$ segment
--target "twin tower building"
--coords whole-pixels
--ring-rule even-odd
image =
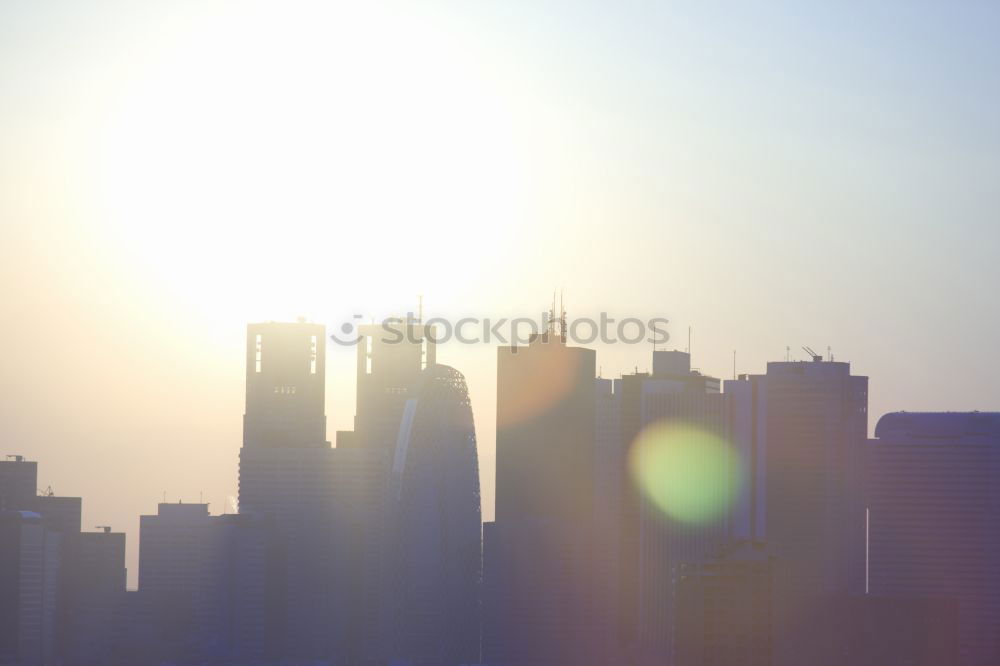
[[[407,323],[409,337],[398,344],[385,339],[382,327],[363,327],[357,348],[357,409],[354,431],[338,432],[335,448],[326,438],[325,394],[325,334],[323,326],[306,323],[265,323],[248,326],[246,407],[239,473],[239,512],[262,522],[268,534],[259,622],[261,641],[254,646],[262,660],[321,660],[334,663],[469,664],[480,663],[482,552],[479,475],[475,429],[465,378],[455,369],[436,363],[434,347],[422,326]]]

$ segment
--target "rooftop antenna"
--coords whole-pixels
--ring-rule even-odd
[[[554,333],[555,331],[557,319],[556,302],[556,295],[557,291],[555,288],[553,292],[551,309],[550,310],[550,318],[548,330],[550,333]]]
[[[790,346],[787,346],[786,344],[786,362],[789,362],[790,360]]]
[[[828,344],[827,349],[827,355],[828,361],[832,362],[833,358],[831,347]]]
[[[688,341],[687,350],[686,350],[689,355],[691,354],[691,333],[692,329],[690,325],[688,328]]]
[[[565,342],[567,330],[566,311],[564,305],[564,293],[562,289],[560,289],[560,334],[563,341]]]
[[[733,379],[735,380],[737,379],[736,360],[736,350],[734,350],[733,353]]]

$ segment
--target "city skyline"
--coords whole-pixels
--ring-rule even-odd
[[[217,508],[236,495],[234,454],[239,447],[243,329],[247,321],[307,319],[333,327],[357,312],[376,318],[412,310],[423,293],[428,315],[532,316],[546,308],[552,288],[565,288],[569,313],[664,316],[678,350],[692,326],[694,365],[716,377],[729,378],[735,349],[739,372],[755,371],[803,345],[832,352],[872,377],[872,413],[909,409],[989,410],[1000,403],[1000,357],[990,351],[1000,327],[987,285],[998,283],[995,187],[1000,140],[990,115],[999,81],[998,10],[989,3],[803,7],[791,11],[767,2],[728,8],[574,3],[573,8],[521,3],[472,7],[464,3],[293,3],[281,12],[263,3],[54,3],[0,3],[0,293],[7,319],[2,335],[10,356],[0,386],[6,452],[51,460],[41,479],[60,493],[91,496],[84,522],[138,530],[137,516],[163,498],[206,498]],[[485,516],[492,515],[494,367],[491,348],[442,350],[467,378],[480,437]],[[354,397],[352,354],[331,350],[326,407],[331,431],[350,427]],[[645,349],[597,348],[606,377],[645,364]],[[431,136],[445,142],[430,158]],[[199,469],[178,474],[194,458]]]
[[[631,2],[255,0],[0,0],[0,477],[0,612],[17,615],[20,628],[0,631],[0,663],[17,640],[51,663],[69,653],[88,663],[137,660],[335,659],[337,666],[456,666],[479,655],[487,665],[674,666],[747,654],[764,666],[785,666],[811,651],[813,660],[960,659],[976,666],[999,647],[1000,608],[987,601],[1000,546],[990,528],[1000,405],[1000,222],[1000,2]],[[589,338],[610,319],[634,326]],[[21,607],[10,592],[23,583],[32,598]],[[740,636],[730,644],[701,640],[707,633]],[[951,472],[923,480],[938,463]]]
[[[39,463],[14,455],[0,463],[1,613],[12,613],[0,654],[31,664],[203,663],[262,664],[294,659],[334,664],[539,665],[557,663],[697,666],[705,658],[740,664],[747,649],[761,665],[876,663],[885,658],[958,659],[967,666],[987,665],[996,653],[998,577],[988,574],[999,543],[990,517],[1000,510],[991,488],[1000,473],[1000,412],[893,412],[878,418],[873,439],[868,439],[868,377],[852,374],[851,365],[806,350],[808,359],[770,362],[765,371],[720,382],[693,369],[688,352],[653,350],[650,370],[602,379],[594,352],[567,339],[568,319],[551,315],[548,329],[497,351],[500,515],[482,520],[476,432],[466,383],[460,371],[439,363],[431,327],[418,320],[360,327],[356,356],[358,398],[354,428],[324,442],[325,327],[303,321],[250,324],[246,330],[246,400],[238,514],[211,515],[207,502],[160,502],[155,515],[141,515],[139,590],[126,592],[125,533],[82,528],[82,499],[37,492]],[[925,647],[905,636],[921,626]]]

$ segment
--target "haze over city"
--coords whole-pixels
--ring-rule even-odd
[[[1000,132],[994,118],[1000,87],[1000,9],[991,3],[846,5],[593,3],[144,3],[0,3],[0,270],[6,356],[0,386],[3,451],[40,461],[39,485],[84,499],[82,525],[108,524],[127,532],[129,586],[137,583],[138,515],[154,513],[158,502],[209,502],[213,514],[233,510],[244,414],[247,323],[304,319],[336,332],[343,322],[379,320],[423,308],[423,317],[540,317],[560,291],[569,317],[669,318],[667,349],[690,350],[692,366],[713,377],[764,373],[767,361],[808,360],[806,345],[870,378],[868,431],[888,411],[995,411],[1000,400],[1000,315],[996,306]],[[438,360],[465,374],[477,433],[483,521],[494,519],[497,345],[451,343],[437,349]],[[326,439],[351,428],[355,412],[355,349],[330,343],[326,346]],[[592,344],[603,378],[650,369],[651,344]]]

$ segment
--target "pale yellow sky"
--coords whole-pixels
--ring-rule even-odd
[[[246,322],[303,316],[334,327],[355,313],[378,317],[411,309],[423,293],[428,313],[447,316],[539,316],[554,288],[565,287],[569,315],[666,316],[678,348],[693,325],[695,366],[728,378],[736,348],[739,372],[763,372],[765,361],[784,358],[785,346],[827,348],[871,378],[872,419],[889,410],[998,408],[997,216],[998,130],[987,109],[997,107],[997,11],[970,3],[959,11],[928,6],[899,13],[860,7],[781,13],[768,3],[723,11],[710,5],[684,10],[646,3],[496,3],[251,3],[11,2],[0,5],[0,281],[4,370],[0,377],[0,450],[40,461],[40,485],[84,498],[84,524],[129,529],[130,566],[134,569],[139,514],[154,511],[156,501],[205,498],[216,512],[235,494],[243,395],[243,338]],[[438,356],[468,376],[479,434],[485,518],[492,517],[495,349],[449,345]],[[329,436],[350,425],[353,408],[353,350],[333,348],[329,357]],[[605,377],[648,364],[647,346],[599,348]]]

